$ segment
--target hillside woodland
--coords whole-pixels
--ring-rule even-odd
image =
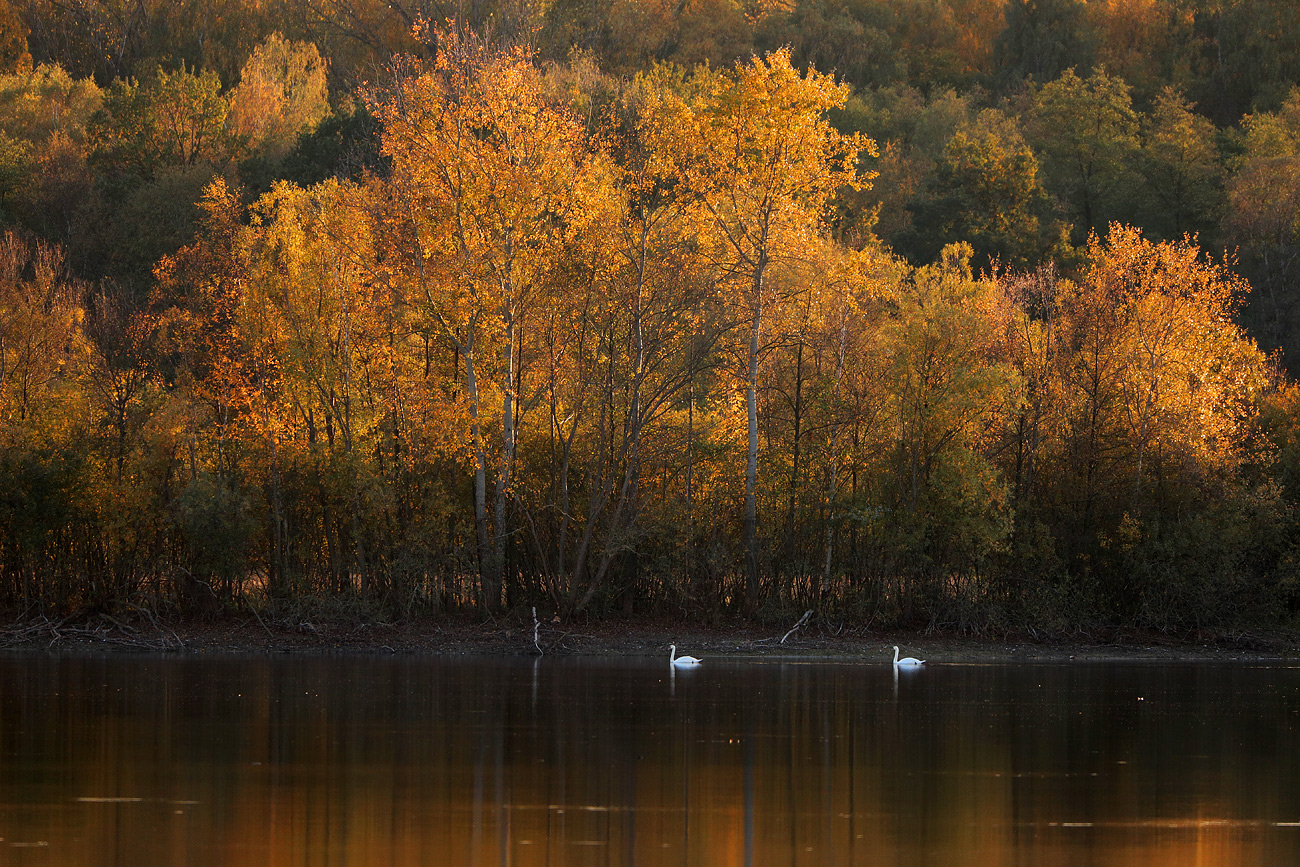
[[[1295,627],[1300,598],[1300,394],[1287,368],[1300,366],[1300,4],[1287,0],[264,0],[2,0],[0,33],[0,607],[21,616],[134,610],[188,618],[305,607],[406,618],[460,612],[787,620],[804,612],[864,627],[1069,635],[1109,626],[1179,632]]]

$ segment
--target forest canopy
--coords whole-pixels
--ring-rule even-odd
[[[204,0],[194,3],[28,0],[0,5],[0,606],[26,613],[140,608],[186,615],[347,600],[393,615],[541,610],[567,617],[628,612],[782,619],[811,608],[834,623],[1059,634],[1105,625],[1184,631],[1292,624],[1299,605],[1300,397],[1286,370],[1300,349],[1300,44],[1300,14],[1289,0],[833,0],[471,4]]]

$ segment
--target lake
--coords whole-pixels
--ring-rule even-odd
[[[570,658],[81,656],[0,655],[0,865],[114,865],[118,867],[276,865],[641,865],[811,865],[1179,865],[1300,865],[1300,669],[1283,663],[944,665],[896,675],[890,664],[719,659],[674,675],[663,660]]]

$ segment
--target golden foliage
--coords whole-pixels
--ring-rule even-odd
[[[276,157],[281,156],[295,145],[299,134],[312,131],[330,112],[326,79],[326,64],[313,44],[286,40],[276,32],[257,46],[241,71],[239,84],[229,94],[230,111],[228,121],[231,134],[239,138],[248,150]]]
[[[59,420],[49,416],[63,399],[74,395],[87,350],[81,327],[84,314],[81,295],[86,287],[67,275],[60,251],[42,243],[25,240],[11,231],[0,238],[0,429],[8,442],[21,431]]]

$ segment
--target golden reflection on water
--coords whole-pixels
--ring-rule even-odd
[[[550,662],[395,663],[384,660],[117,660],[0,658],[0,865],[259,865],[539,865],[796,865],[1151,865],[1225,867],[1300,863],[1300,775],[1296,775],[1296,691],[1286,672],[1261,673],[1254,683],[1181,670],[935,668],[893,682],[887,667],[720,664],[675,679],[657,666]]]

